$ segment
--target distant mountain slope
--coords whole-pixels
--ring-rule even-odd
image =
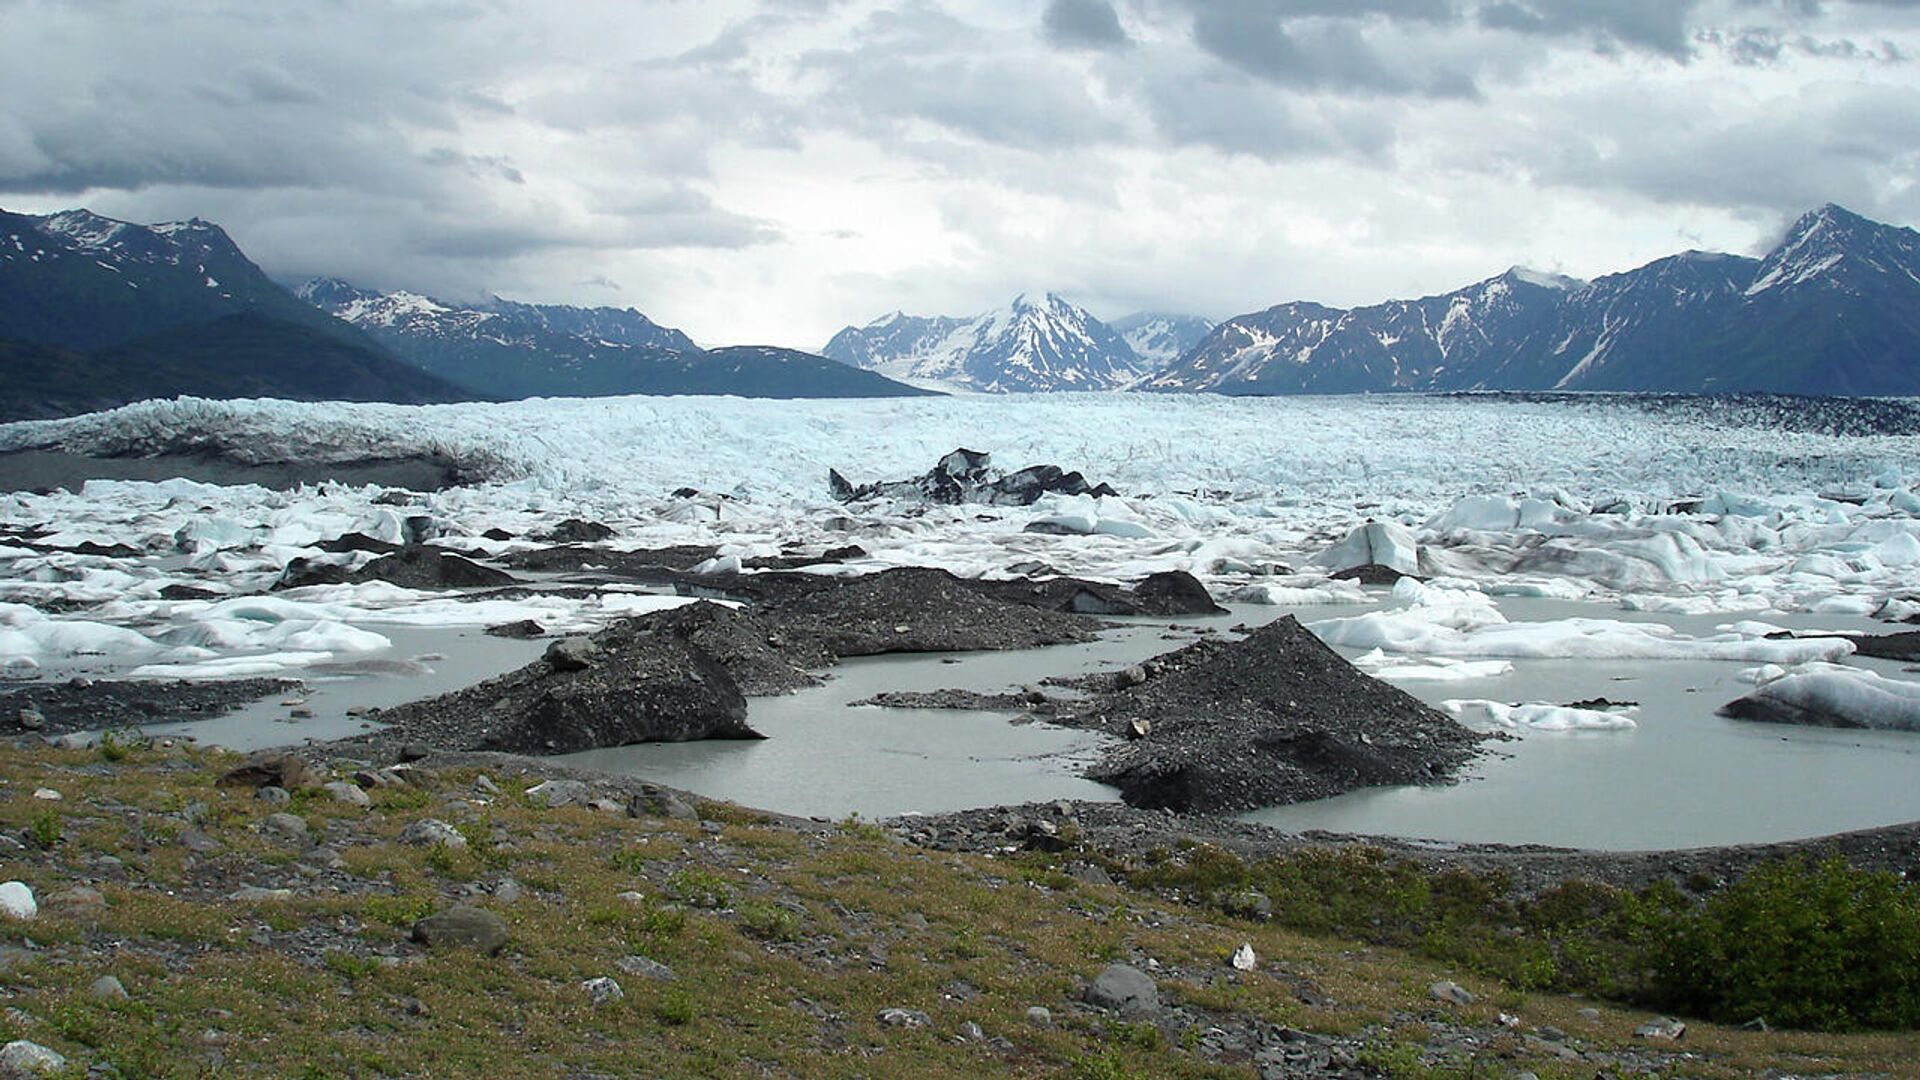
[[[1755,391],[1818,394],[1920,394],[1920,232],[1875,223],[1831,204],[1803,216],[1765,260],[1691,251],[1588,283],[1519,269],[1449,294],[1348,310],[1294,302],[1225,321],[1178,361],[1146,382],[1149,389],[1250,394],[1416,390],[1630,390],[1684,392]]]
[[[177,328],[91,352],[46,345],[0,341],[0,420],[56,417],[103,410],[138,400],[186,395],[215,398],[269,397],[291,400],[379,401],[412,404],[472,400],[471,393],[373,350],[336,339],[318,330],[252,312],[242,312],[202,324]]]
[[[0,210],[0,339],[93,349],[242,312],[255,312],[367,347],[373,344],[356,330],[298,300],[253,264],[219,226],[199,219],[146,226],[113,220],[82,209],[35,217]]]
[[[1037,299],[1022,294],[1005,308],[969,319],[886,315],[864,327],[848,327],[837,333],[822,351],[828,358],[909,382],[985,392],[1035,392],[1115,389],[1132,381],[1142,370],[1141,360],[1121,335],[1078,307],[1051,293]]]
[[[494,298],[479,305],[459,305],[408,292],[380,293],[333,279],[316,279],[295,287],[297,296],[360,328],[407,361],[440,376],[500,398],[656,394],[725,394],[754,397],[898,396],[922,392],[806,353],[789,350],[741,348],[704,351],[679,330],[662,327],[635,310],[524,304]]]
[[[1113,320],[1107,324],[1124,338],[1146,369],[1162,368],[1186,354],[1210,333],[1214,323],[1196,316],[1146,312],[1139,312]]]
[[[201,220],[142,226],[75,209],[41,217],[0,211],[0,347],[8,366],[0,375],[0,416],[12,418],[71,414],[149,397],[181,394],[411,402],[466,400],[474,395],[398,361],[360,331],[296,299],[253,264],[218,226]]]

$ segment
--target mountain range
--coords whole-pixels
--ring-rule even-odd
[[[422,403],[485,399],[642,393],[790,397],[915,395],[926,392],[798,350],[754,347],[703,350],[682,334],[630,310],[519,304],[497,299],[466,308],[407,293],[380,294],[331,280],[308,282],[295,294],[270,278],[218,226],[200,219],[143,226],[73,209],[44,216],[0,212],[0,421],[58,416],[109,408],[138,399],[181,395]]]
[[[514,303],[495,297],[478,304],[462,305],[403,291],[384,293],[357,287],[336,279],[313,279],[294,287],[294,295],[360,330],[409,364],[490,397],[511,399],[535,396],[602,396],[626,394],[720,394],[782,398],[908,396],[926,392],[798,350],[752,346],[703,350],[681,331],[660,326],[636,310]]]
[[[465,305],[404,291],[378,292],[324,277],[287,289],[266,276],[217,225],[198,219],[143,227],[77,209],[41,216],[0,212],[0,420],[66,415],[163,395],[242,396],[412,402],[640,393],[791,397],[911,395],[945,389],[979,392],[1136,389],[1245,395],[1409,391],[1762,391],[1826,395],[1920,395],[1920,234],[1827,205],[1802,216],[1762,258],[1690,250],[1590,282],[1518,268],[1446,294],[1345,309],[1298,300],[1212,324],[1191,316],[1141,313],[1105,323],[1056,294],[1022,295],[1003,308],[969,318],[892,315],[838,332],[820,354],[769,347],[705,348],[631,309],[517,303],[497,298]]]
[[[253,264],[218,226],[197,219],[146,228],[76,210],[38,217],[0,211],[0,409],[0,420],[55,416],[106,408],[141,398],[185,394],[218,397],[264,395],[308,399],[432,402],[470,398],[465,390],[395,360],[365,335],[288,294]]]
[[[991,393],[1110,390],[1127,387],[1163,363],[1181,354],[1204,334],[1209,325],[1190,316],[1132,315],[1124,325],[1109,326],[1054,293],[1038,296],[1022,294],[1005,307],[969,318],[908,316],[895,311],[861,327],[845,327],[821,351],[827,358],[917,385]]]
[[[1799,218],[1774,248],[1760,259],[1692,250],[1589,282],[1517,269],[1447,294],[1347,310],[1298,301],[1226,320],[1178,360],[1143,383],[1143,389],[1250,394],[1492,390],[1706,392],[1760,391],[1822,395],[1920,395],[1920,232],[1877,223],[1830,203]]]

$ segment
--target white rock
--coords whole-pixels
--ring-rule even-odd
[[[584,981],[580,985],[594,1004],[608,1004],[621,1001],[625,996],[623,990],[617,981],[610,977],[603,976]]]
[[[1243,942],[1234,952],[1230,959],[1231,966],[1236,970],[1243,971],[1253,971],[1257,965],[1257,956],[1251,944]]]
[[[38,904],[30,887],[22,882],[15,880],[0,883],[0,915],[17,920],[32,920],[38,916]]]
[[[61,793],[54,789],[42,787],[37,789],[33,793],[33,798],[46,801],[60,801],[64,798]]]

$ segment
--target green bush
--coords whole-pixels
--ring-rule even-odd
[[[1762,1017],[1773,1026],[1833,1030],[1860,1028],[1912,1028],[1920,1025],[1920,894],[1889,873],[1854,870],[1837,857],[1816,865],[1803,859],[1765,864],[1695,909],[1648,928],[1649,998],[1666,1008],[1735,1024]]]

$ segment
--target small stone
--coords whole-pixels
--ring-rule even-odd
[[[630,955],[621,958],[614,963],[616,967],[628,974],[656,981],[674,981],[677,977],[675,972],[668,966],[650,958],[637,955]]]
[[[288,805],[291,800],[291,794],[285,789],[271,784],[260,788],[256,793],[256,798],[271,805],[280,806]]]
[[[179,839],[182,846],[197,854],[211,854],[222,850],[223,846],[218,840],[201,830],[189,828],[181,833]]]
[[[1052,1023],[1052,1015],[1050,1010],[1043,1006],[1034,1005],[1028,1008],[1026,1012],[1026,1018],[1031,1025],[1042,1027],[1050,1027]]]
[[[603,976],[584,981],[580,984],[582,990],[586,992],[590,1000],[597,1005],[611,1004],[623,1000],[625,996],[624,991],[616,980],[610,977]]]
[[[525,894],[524,887],[511,878],[503,880],[494,887],[492,893],[494,899],[502,903],[511,904],[521,900]]]
[[[411,846],[441,846],[454,850],[464,850],[469,846],[466,839],[455,827],[436,819],[423,819],[408,825],[397,837],[399,843]]]
[[[592,798],[588,784],[577,780],[555,779],[546,781],[525,790],[525,794],[536,805],[551,808],[585,804]]]
[[[984,1030],[976,1021],[966,1021],[959,1028],[959,1038],[964,1041],[974,1042],[985,1041],[986,1037]]]
[[[1457,983],[1450,981],[1436,981],[1429,986],[1429,997],[1436,1001],[1459,1005],[1470,1005],[1476,1000],[1475,996]]]
[[[94,998],[104,1000],[127,1000],[129,995],[124,985],[120,979],[112,975],[104,975],[94,980],[90,987],[90,992]]]
[[[925,1012],[895,1007],[882,1010],[876,1017],[881,1026],[911,1029],[930,1027],[931,1019]]]
[[[20,726],[24,729],[30,731],[38,731],[44,728],[46,721],[45,716],[37,710],[32,708],[23,708],[18,711],[17,718]]]
[[[1553,1025],[1545,1025],[1537,1029],[1537,1036],[1550,1042],[1564,1042],[1568,1037],[1567,1033]]]
[[[903,624],[892,627],[895,634],[906,634],[911,631],[911,627]]]
[[[23,882],[15,880],[0,883],[0,915],[9,919],[25,921],[35,919],[38,914],[38,904],[31,888]]]
[[[1129,721],[1126,736],[1131,740],[1139,740],[1148,737],[1152,731],[1152,724],[1150,720],[1140,716]]]
[[[349,805],[362,808],[370,806],[372,800],[366,791],[356,784],[345,781],[333,781],[323,785],[323,790],[330,794],[335,801]]]
[[[1596,1008],[1586,1007],[1577,1010],[1577,1015],[1583,1020],[1590,1023],[1598,1023],[1601,1019],[1602,1013]]]
[[[397,759],[399,763],[411,763],[426,759],[433,753],[432,748],[425,743],[405,743],[398,752]]]
[[[280,812],[269,815],[254,827],[261,834],[286,843],[305,845],[309,835],[307,823],[301,818],[290,813]]]
[[[289,710],[288,717],[295,719],[306,719],[315,717],[315,712],[311,707],[301,706]]]
[[[552,642],[545,651],[544,658],[555,671],[579,671],[591,667],[603,650],[587,637],[569,637]]]
[[[1084,999],[1089,1005],[1122,1013],[1127,1016],[1150,1016],[1160,1011],[1160,1005],[1157,990],[1152,979],[1142,971],[1128,965],[1115,963],[1105,968],[1085,990]]]
[[[39,800],[48,801],[60,801],[64,798],[59,791],[50,788],[42,787],[35,790],[32,797]]]
[[[504,920],[494,913],[476,907],[458,905],[419,920],[412,926],[411,935],[414,941],[431,949],[449,946],[468,947],[489,954],[498,953],[508,941],[508,927]]]
[[[477,776],[473,784],[474,790],[484,795],[497,796],[501,790],[496,783],[484,774]]]
[[[1230,959],[1231,966],[1236,970],[1245,972],[1254,970],[1257,966],[1257,956],[1251,944],[1243,942],[1233,953]]]
[[[252,903],[285,901],[293,898],[293,890],[286,888],[270,888],[252,885],[245,885],[227,894],[226,899],[230,901]]]
[[[67,1059],[53,1050],[27,1040],[15,1040],[0,1048],[0,1070],[17,1075],[50,1075],[65,1070],[68,1064]]]

